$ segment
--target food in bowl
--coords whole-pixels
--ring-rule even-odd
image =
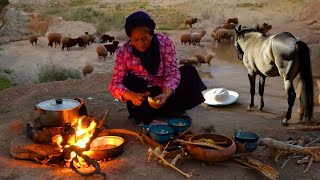
[[[168,123],[174,130],[176,135],[177,134],[178,134],[185,131],[189,128],[191,127],[191,121],[186,119],[180,118],[170,118],[168,122]]]
[[[154,140],[158,142],[168,142],[174,134],[174,130],[168,125],[155,125],[151,127],[149,131],[150,137]]]

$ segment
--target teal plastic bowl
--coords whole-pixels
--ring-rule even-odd
[[[180,118],[170,118],[168,121],[169,126],[170,126],[174,129],[175,133],[176,134],[180,134],[180,133],[185,131],[189,128],[191,127],[191,121],[186,119]]]
[[[173,138],[174,133],[174,129],[172,128],[168,125],[153,125],[149,130],[150,137],[154,140],[161,143],[163,142],[167,142],[169,141],[172,136]]]

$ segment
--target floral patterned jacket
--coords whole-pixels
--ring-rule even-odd
[[[132,45],[130,41],[126,42],[123,46],[116,51],[116,57],[113,76],[109,86],[110,91],[114,97],[123,101],[123,93],[128,89],[123,85],[122,81],[128,71],[137,76],[146,80],[149,87],[154,86],[159,86],[163,88],[169,88],[174,90],[178,87],[180,80],[180,73],[177,66],[176,60],[176,56],[175,47],[170,39],[166,35],[156,33],[159,43],[160,53],[161,60],[156,74],[154,75],[149,74],[142,64],[139,58],[133,55],[132,50]]]

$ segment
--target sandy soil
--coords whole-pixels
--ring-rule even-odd
[[[25,134],[25,127],[28,121],[38,115],[33,110],[33,105],[45,100],[58,97],[71,98],[77,97],[84,98],[90,115],[96,117],[101,117],[107,108],[112,110],[106,124],[109,128],[121,128],[133,130],[138,130],[133,124],[129,123],[127,118],[128,114],[124,103],[116,102],[108,91],[108,84],[113,70],[114,58],[109,56],[106,61],[99,61],[94,48],[99,44],[94,44],[82,51],[76,47],[67,52],[58,48],[48,48],[46,38],[41,36],[38,46],[32,47],[28,41],[20,41],[0,46],[5,50],[0,51],[0,69],[10,69],[14,70],[12,78],[19,85],[0,92],[0,179],[98,179],[102,178],[98,175],[87,178],[82,177],[74,173],[71,169],[59,167],[42,166],[32,161],[14,160],[9,153],[9,144],[12,138]],[[261,138],[268,137],[284,140],[290,137],[295,137],[307,135],[319,137],[320,132],[309,132],[289,131],[280,126],[280,121],[283,117],[287,107],[286,96],[281,78],[267,78],[265,90],[265,107],[262,112],[257,110],[250,112],[245,111],[249,101],[249,84],[245,67],[237,58],[232,43],[226,43],[216,44],[210,37],[210,32],[221,20],[232,15],[235,9],[225,9],[214,14],[211,19],[204,20],[194,30],[205,28],[208,33],[201,46],[182,46],[179,41],[179,36],[184,30],[167,32],[173,40],[177,49],[178,58],[186,58],[193,53],[214,54],[215,57],[210,66],[202,65],[198,70],[204,82],[209,88],[222,87],[236,91],[240,94],[239,100],[233,105],[220,108],[207,106],[203,104],[187,112],[193,119],[192,129],[197,133],[202,133],[203,129],[211,125],[215,127],[216,132],[231,137],[236,130],[252,131],[258,133]],[[108,179],[185,179],[181,175],[169,168],[159,165],[155,162],[147,162],[147,153],[148,145],[143,146],[137,141],[130,137],[125,137],[126,141],[125,150],[122,155],[111,161],[101,163],[102,170],[107,173]],[[264,9],[260,11],[251,11],[244,9],[239,9],[235,15],[238,16],[241,24],[247,24],[266,21],[274,25],[270,33],[276,33],[282,31],[290,31],[303,39],[313,48],[319,47],[315,37],[319,38],[318,29],[308,23],[317,18],[313,16],[306,18],[300,15],[300,19],[287,13],[283,10],[275,8],[277,10]],[[193,172],[193,179],[265,179],[265,177],[257,172],[243,167],[236,163],[231,161],[209,165],[199,161],[186,159],[178,165],[184,172]],[[33,84],[37,77],[40,67],[45,64],[58,64],[68,68],[81,69],[87,63],[92,64],[95,70],[92,74],[79,80],[69,80],[62,82],[54,82],[38,84]],[[297,165],[294,160],[290,161],[284,169],[280,168],[286,159],[282,159],[276,163],[269,159],[267,150],[260,148],[252,155],[262,161],[269,164],[279,170],[281,179],[318,179],[320,164],[314,163],[308,173],[302,173],[305,166]],[[312,60],[315,78],[319,78],[319,68],[317,60],[320,56],[313,51]],[[320,108],[318,103],[315,107],[315,121],[320,121]],[[293,112],[292,123],[297,121],[296,111],[300,103],[296,102]],[[113,31],[109,33],[122,38],[124,33]]]

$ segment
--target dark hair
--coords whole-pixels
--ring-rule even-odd
[[[133,13],[126,18],[125,29],[126,34],[130,37],[132,30],[137,27],[146,27],[150,29],[150,34],[153,35],[154,33],[155,25],[156,25],[155,23],[147,13],[143,11],[138,11]]]

